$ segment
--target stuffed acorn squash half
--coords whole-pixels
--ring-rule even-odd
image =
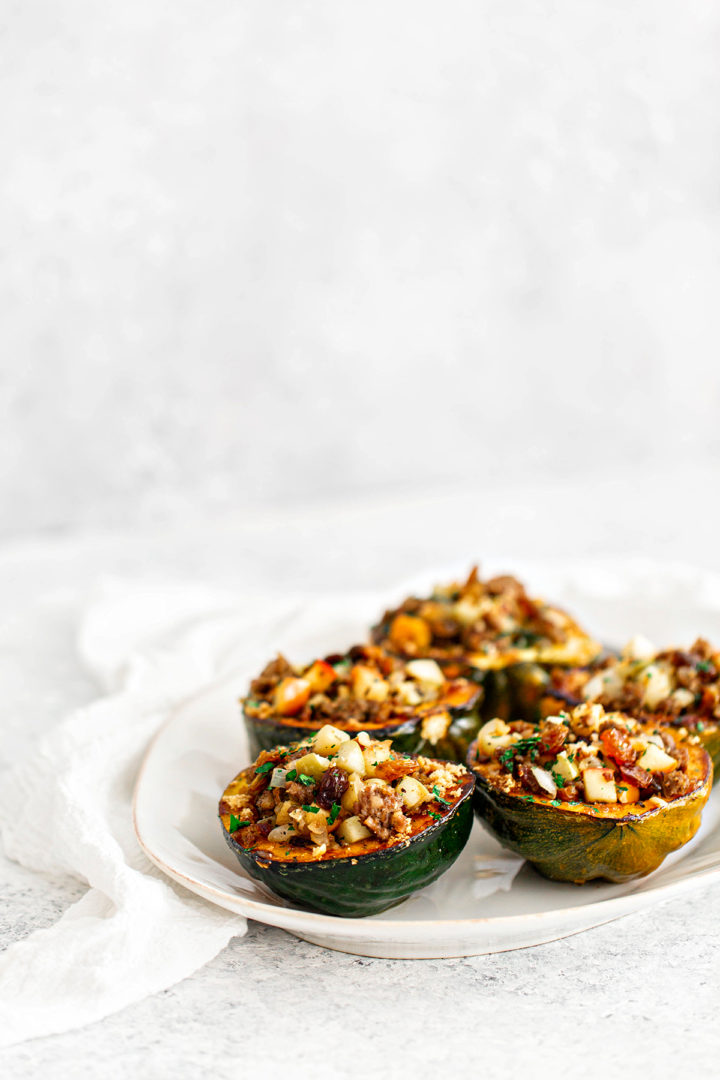
[[[538,711],[541,716],[556,712],[561,705],[570,706],[582,702],[600,703],[607,709],[621,709],[644,722],[673,728],[696,736],[712,758],[716,777],[720,767],[720,652],[700,637],[689,649],[674,648],[658,651],[643,637],[635,637],[626,647],[619,658],[611,657],[587,669],[553,669],[538,693]]]
[[[479,672],[500,671],[521,663],[580,665],[588,663],[601,652],[601,647],[564,611],[544,601],[530,598],[521,582],[507,574],[482,581],[475,566],[465,582],[436,587],[432,595],[426,598],[408,597],[398,608],[387,611],[372,632],[373,642],[405,658],[428,657],[445,666],[450,674],[463,673],[467,667]]]
[[[458,857],[469,837],[473,821],[472,794],[475,778],[462,765],[421,757],[413,758],[393,751],[388,740],[380,741],[361,731],[352,740],[348,734],[327,724],[308,741],[263,751],[254,764],[237,775],[224,792],[218,808],[224,837],[245,870],[275,893],[297,905],[333,915],[351,917],[369,916],[391,907],[437,879]]]
[[[535,724],[494,720],[483,726],[467,757],[476,778],[475,813],[502,844],[524,857],[548,878],[580,884],[599,877],[618,883],[654,871],[668,854],[686,844],[697,832],[712,783],[712,761],[696,737],[675,729],[644,723],[622,712],[606,712],[601,704],[581,705]]]
[[[423,754],[464,762],[468,747],[480,728],[479,704],[484,691],[476,683],[462,678],[449,679],[437,663],[430,659],[405,660],[374,646],[361,645],[296,669],[282,655],[271,661],[251,684],[249,693],[242,701],[251,754],[310,737],[327,723],[350,736],[364,730],[377,740],[391,739],[395,750]]]

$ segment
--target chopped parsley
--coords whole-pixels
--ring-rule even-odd
[[[319,812],[319,807],[302,804],[302,810],[306,812],[315,814]]]
[[[452,804],[441,795],[439,790],[438,785],[434,785],[432,790],[433,794],[438,802],[445,806],[449,806]]]
[[[328,825],[334,824],[338,817],[341,808],[339,803],[333,801],[330,814],[328,818]]]
[[[230,817],[230,832],[234,832],[251,824],[252,824],[252,821],[242,820],[235,815],[231,814]]]
[[[551,805],[557,807],[562,805],[561,800],[556,799],[551,801]]]
[[[430,810],[429,815],[430,817],[437,821],[441,821],[442,819],[442,815],[438,813],[431,811]]]
[[[519,740],[505,749],[499,757],[499,761],[508,771],[512,771],[512,764],[516,755],[520,755],[529,754],[531,761],[537,756],[540,739],[540,735],[535,735]]]
[[[309,786],[315,783],[313,778],[305,774],[300,774],[298,777],[299,782],[305,786]]]
[[[710,661],[704,660],[696,663],[695,667],[697,671],[701,672],[706,673],[710,671],[711,665]]]
[[[554,771],[552,774],[554,780],[557,787],[561,789],[565,786],[565,779],[561,775]]]
[[[247,698],[244,703],[246,707],[253,708],[257,708],[262,703],[257,699],[251,698]]]
[[[256,774],[265,774],[271,771],[275,767],[276,763],[273,761],[268,761],[263,764],[259,766],[255,769]]]
[[[696,731],[700,732],[702,733],[705,729],[705,725],[703,721],[698,721],[696,724]]]
[[[286,780],[292,781],[296,779],[298,774],[296,769],[290,769],[286,774]]]

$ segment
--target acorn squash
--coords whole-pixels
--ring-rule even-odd
[[[274,822],[282,815],[291,824],[263,830],[263,822],[241,820],[244,813],[257,818],[257,813],[246,809],[270,790],[261,786],[276,769],[295,761],[300,750],[305,752],[302,762],[312,750],[311,741],[262,753],[257,763],[242,771],[225,789],[218,809],[224,837],[245,871],[273,892],[295,905],[331,915],[354,918],[378,914],[435,881],[457,859],[469,837],[473,822],[472,795],[475,777],[462,766],[428,759],[403,757],[387,751],[374,779],[359,781],[365,792],[383,790],[396,805],[402,798],[405,831],[396,832],[371,816],[358,817],[360,802],[345,810],[349,786],[328,815],[322,795],[327,773],[344,771],[330,765],[307,791],[311,803],[288,812],[286,802],[279,802],[274,812]],[[325,814],[318,827],[326,829],[326,842],[318,846],[307,838],[287,831],[301,825],[303,813],[311,824]],[[441,791],[436,784],[429,790],[415,777],[437,776],[435,769],[451,779]],[[367,749],[374,753],[380,745],[368,738]],[[382,769],[395,783],[378,780]],[[345,773],[348,785],[354,780],[352,770]],[[419,804],[415,789],[422,789]]]
[[[618,656],[611,656],[586,668],[552,668],[542,679],[535,671],[521,674],[522,687],[513,684],[509,690],[512,716],[536,719],[584,701],[597,702],[608,708],[622,708],[631,715],[660,725],[686,730],[695,735],[712,758],[716,780],[720,769],[720,652],[700,638],[687,650],[673,648],[659,651],[643,639],[635,637]]]
[[[581,665],[589,662],[601,652],[601,647],[564,611],[542,600],[530,598],[520,581],[506,574],[482,582],[475,566],[466,581],[438,587],[428,598],[409,597],[399,607],[387,611],[372,631],[372,640],[388,651],[406,658],[431,657],[454,672],[465,673],[468,666],[479,672],[501,671],[520,663]]]
[[[622,727],[628,724],[639,740],[654,737],[652,755],[647,749],[617,782],[616,763],[611,757],[593,756],[587,770],[579,773],[575,759],[562,749],[552,761],[544,751],[547,726],[539,725],[529,737],[525,727],[517,743],[525,754],[534,745],[537,757],[524,763],[526,780],[520,780],[512,744],[501,741],[508,737],[497,724],[491,733],[482,731],[469,750],[467,761],[476,778],[474,809],[481,822],[502,844],[529,861],[542,875],[555,880],[580,884],[599,878],[619,883],[652,872],[669,853],[685,845],[698,830],[712,784],[713,768],[710,757],[697,740],[672,732],[672,738],[683,757],[685,793],[669,799],[639,790],[626,778],[649,772],[644,765],[654,764],[670,771],[679,767],[657,743],[658,726],[630,720],[622,713],[600,715],[600,724],[617,724],[618,740],[623,741]],[[564,801],[562,785],[578,782],[584,797]],[[601,706],[581,706],[572,713],[593,709],[603,711]],[[488,736],[499,743],[491,757]],[[564,723],[558,717],[544,724]]]
[[[282,656],[271,662],[251,686],[250,694],[241,701],[251,755],[256,756],[263,750],[308,738],[328,723],[352,735],[363,729],[379,740],[391,739],[396,750],[410,754],[427,754],[462,763],[481,723],[479,707],[484,691],[476,682],[460,678],[449,680],[435,662],[426,660],[404,661],[373,646],[356,646],[346,654],[336,654],[300,668],[292,668]],[[318,669],[324,681],[318,683]]]

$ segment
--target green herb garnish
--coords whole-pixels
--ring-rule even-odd
[[[300,774],[298,778],[299,782],[306,786],[310,786],[315,782],[313,778],[305,774]]]
[[[704,660],[696,663],[695,667],[697,671],[705,673],[709,672],[711,665],[710,661]]]
[[[442,819],[442,815],[432,811],[430,811],[429,814],[430,817],[437,821],[441,821]]]
[[[259,766],[255,769],[256,774],[265,774],[269,772],[274,768],[276,763],[273,761],[268,761],[263,764]]]
[[[553,771],[552,775],[557,787],[561,790],[565,785],[565,779],[559,774]]]
[[[286,780],[293,781],[297,778],[297,769],[290,769],[286,774]]]
[[[240,829],[252,824],[252,821],[242,820],[235,815],[231,814],[230,817],[230,832],[234,832]]]
[[[438,785],[434,785],[432,790],[433,794],[438,802],[445,806],[449,806],[451,805],[450,801],[446,800],[440,793]]]
[[[705,729],[705,725],[703,721],[698,721],[696,724],[696,731],[700,732],[702,733]]]
[[[334,824],[338,817],[341,808],[339,803],[334,802],[332,805],[330,814],[328,818],[328,825]]]
[[[319,812],[319,807],[314,806],[310,805],[302,805],[302,810],[306,812],[315,814]]]

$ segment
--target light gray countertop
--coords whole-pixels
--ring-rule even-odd
[[[384,961],[328,952],[255,922],[204,969],[174,987],[87,1028],[14,1047],[0,1055],[0,1069],[7,1077],[107,1077],[289,1075],[316,1077],[417,1075],[431,1077],[483,1073],[490,1076],[628,1075],[712,1075],[717,1048],[720,892],[714,887],[565,940],[528,950],[449,961]],[[567,540],[536,528],[546,493],[533,491],[502,502],[486,492],[462,499],[467,506],[459,532],[449,537],[441,519],[459,509],[461,496],[449,494],[443,504],[384,504],[311,510],[279,519],[271,514],[204,523],[182,532],[54,537],[18,543],[0,553],[0,589],[5,599],[0,634],[3,735],[0,763],[6,765],[38,732],[99,693],[74,656],[74,635],[82,606],[100,574],[171,575],[233,581],[258,588],[302,583],[305,588],[386,585],[426,565],[475,552],[507,553],[508,565],[524,551],[568,556]],[[0,860],[0,932],[3,945],[49,923],[83,892],[79,883],[48,880]],[[668,526],[655,554],[670,558],[686,557],[684,525]],[[599,525],[575,555],[613,549],[613,526]],[[626,505],[626,536],[641,537],[643,508]],[[701,556],[710,564],[712,549],[709,534]],[[593,503],[587,502],[587,525],[593,517]]]

